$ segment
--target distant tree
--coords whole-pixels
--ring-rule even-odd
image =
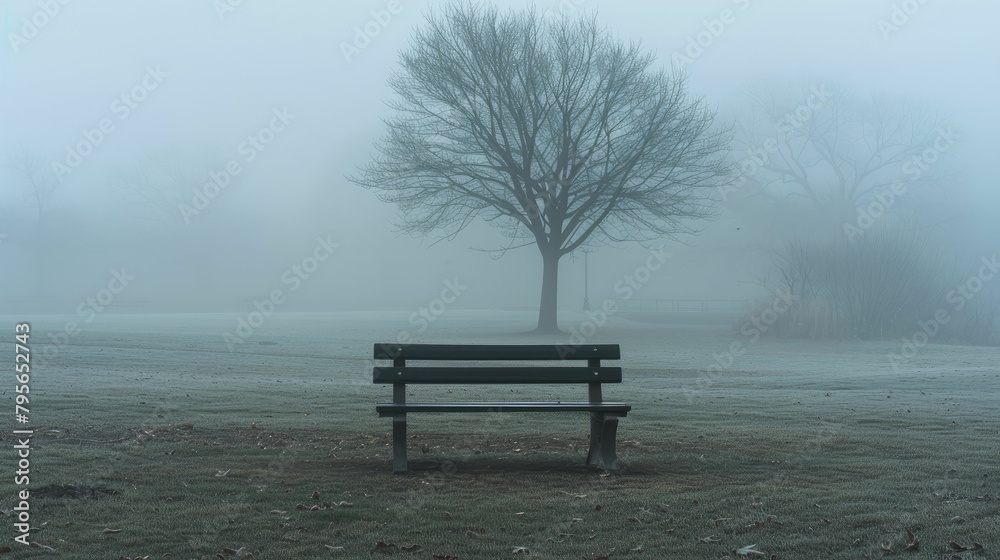
[[[53,206],[53,198],[59,183],[46,158],[20,144],[16,149],[7,152],[5,166],[10,169],[13,180],[3,186],[10,188],[10,192],[3,192],[4,203],[10,202],[16,207],[9,212],[14,221],[25,225],[11,232],[9,223],[0,224],[1,242],[9,236],[17,243],[24,245],[33,262],[33,277],[30,283],[31,296],[39,297],[47,293],[48,287],[57,279],[53,269],[56,263],[49,257],[50,249],[59,241],[55,235],[61,225],[50,219]],[[34,220],[33,228],[26,225]]]
[[[911,211],[930,188],[943,186],[950,175],[949,157],[959,136],[934,109],[907,100],[856,96],[847,91],[819,84],[754,90],[748,93],[750,108],[739,120],[734,145],[739,156],[737,182],[723,189],[727,195],[738,193],[748,206],[767,205],[788,224],[795,215],[812,230],[824,223],[830,231],[854,240],[884,216],[902,216]]]
[[[24,191],[21,196],[25,203],[24,206],[35,210],[40,230],[48,213],[53,195],[58,185],[58,181],[51,171],[45,158],[29,151],[22,144],[15,150],[6,153],[7,166],[13,170],[19,179]]]
[[[114,180],[114,187],[137,207],[133,214],[139,218],[177,228],[187,225],[192,217],[180,209],[185,205],[191,207],[194,193],[209,181],[209,172],[221,168],[193,161],[193,157],[181,155],[177,152],[163,152],[154,154],[147,154],[133,162],[130,166],[119,171]]]
[[[934,316],[953,277],[949,271],[947,236],[931,236],[928,227],[947,227],[948,220],[939,220],[946,210],[927,202],[946,190],[952,173],[951,157],[961,136],[932,108],[906,100],[872,96],[864,97],[820,84],[797,87],[760,89],[746,96],[754,108],[737,121],[738,180],[723,189],[725,195],[739,199],[733,211],[766,216],[767,228],[784,228],[764,242],[771,253],[769,277],[799,300],[770,330],[771,335],[881,339],[911,334],[921,320]]]
[[[768,284],[790,294],[795,302],[786,313],[779,314],[768,335],[850,339],[883,340],[911,334],[944,304],[943,293],[958,280],[948,258],[934,247],[927,233],[900,232],[885,225],[878,225],[852,243],[840,236],[824,241],[794,241],[774,252],[772,280]]]
[[[687,221],[711,216],[715,186],[729,177],[728,132],[712,127],[715,116],[701,100],[688,96],[685,77],[654,68],[655,59],[636,44],[623,45],[593,19],[545,18],[533,11],[500,13],[495,8],[457,4],[429,17],[426,28],[419,30],[389,84],[399,98],[390,104],[396,113],[386,121],[388,132],[376,145],[377,155],[352,181],[377,192],[381,200],[397,204],[402,213],[401,230],[420,235],[441,232],[441,239],[451,239],[478,218],[499,226],[512,242],[500,251],[534,244],[542,255],[543,269],[538,331],[558,331],[556,309],[559,260],[586,243],[634,241],[643,242],[693,231]]]

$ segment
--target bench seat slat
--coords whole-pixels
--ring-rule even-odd
[[[622,383],[622,369],[618,367],[373,367],[373,383],[452,384],[545,384],[598,382],[603,383]]]
[[[570,345],[472,345],[375,343],[374,348],[374,359],[437,360],[460,360],[473,361],[506,360],[528,361],[535,360],[561,360],[620,359],[620,346],[616,344],[598,344],[574,346]]]
[[[461,403],[433,402],[431,403],[407,403],[403,404],[383,403],[376,404],[376,409],[380,416],[387,416],[409,412],[561,412],[568,411],[618,413],[623,415],[631,410],[631,406],[618,402],[604,402],[600,403],[580,402],[501,402]]]

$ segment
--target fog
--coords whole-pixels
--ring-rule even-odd
[[[385,82],[434,2],[393,2],[370,0],[352,2],[231,0],[170,2],[10,0],[0,6],[5,43],[0,49],[0,161],[13,164],[0,169],[0,312],[74,313],[78,304],[112,284],[117,290],[111,311],[240,311],[282,289],[282,310],[416,310],[453,281],[466,287],[454,306],[469,309],[538,306],[541,270],[539,252],[531,246],[496,255],[506,242],[495,227],[479,221],[453,239],[419,238],[395,230],[398,210],[347,179],[370,160],[393,94]],[[624,41],[641,41],[665,68],[674,63],[689,74],[689,90],[717,109],[721,126],[745,115],[749,90],[823,84],[862,97],[876,95],[935,106],[958,137],[949,147],[947,183],[915,207],[917,228],[950,257],[961,274],[995,252],[1000,238],[995,170],[1000,113],[995,100],[999,86],[998,3],[874,0],[805,2],[744,0],[697,2],[539,0],[537,10],[593,14]],[[801,217],[751,213],[738,196],[721,203],[717,219],[693,224],[702,234],[654,243],[673,256],[641,289],[641,297],[679,299],[744,299],[759,296],[763,258],[781,242],[782,227],[801,228]],[[648,249],[635,244],[597,247],[588,257],[590,299],[617,297],[613,286],[643,262]],[[583,254],[561,261],[559,306],[577,310],[584,294]],[[17,161],[41,162],[36,179],[55,181],[41,196]],[[726,11],[727,22],[693,51],[690,44]],[[497,6],[523,8],[526,3],[497,1]]]

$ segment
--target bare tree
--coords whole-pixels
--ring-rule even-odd
[[[758,90],[747,94],[754,109],[741,119],[735,144],[743,157],[739,164],[740,181],[744,196],[763,196],[771,200],[772,208],[786,215],[796,214],[811,225],[821,220],[832,226],[837,233],[852,232],[852,227],[866,230],[866,209],[871,206],[878,220],[883,215],[899,215],[905,213],[929,186],[941,186],[949,178],[949,167],[944,162],[958,136],[933,109],[906,100],[877,97],[862,98],[824,85],[807,85],[799,87]]]
[[[534,244],[541,253],[543,268],[538,331],[558,331],[556,304],[559,260],[587,242],[649,241],[692,231],[686,221],[711,216],[714,186],[729,176],[728,132],[713,128],[715,114],[687,93],[685,77],[654,68],[655,59],[636,44],[625,45],[616,40],[593,19],[545,19],[534,11],[501,13],[490,7],[459,5],[430,16],[426,27],[418,32],[389,83],[399,98],[390,104],[396,113],[386,121],[388,132],[376,146],[378,154],[352,181],[377,192],[381,200],[397,204],[402,213],[401,229],[420,236],[441,231],[440,239],[451,239],[477,218],[500,226],[513,242],[502,250]]]
[[[25,209],[29,215],[26,221],[34,220],[33,232],[29,234],[30,228],[18,229],[16,237],[18,242],[29,247],[30,254],[34,255],[33,276],[30,286],[33,297],[37,297],[40,303],[42,295],[49,293],[49,288],[59,277],[53,270],[56,264],[49,256],[51,244],[58,242],[53,235],[58,229],[59,224],[50,219],[53,206],[53,196],[57,189],[59,182],[49,166],[49,161],[19,143],[17,149],[6,153],[6,166],[12,170],[15,180],[11,182],[14,196],[4,196],[5,202],[12,201],[17,207],[12,215],[21,214]],[[4,238],[13,232],[0,230]],[[7,224],[3,224],[3,229],[7,230]]]
[[[135,214],[141,218],[174,227],[184,226],[183,216],[179,208],[181,204],[190,204],[193,189],[200,187],[205,183],[210,167],[189,162],[187,158],[177,153],[166,152],[158,154],[148,154],[133,163],[130,167],[120,171],[115,179],[115,187],[129,200],[143,209]]]
[[[44,157],[31,153],[21,143],[16,151],[7,152],[7,166],[14,170],[21,178],[27,191],[26,198],[27,206],[35,209],[40,227],[45,220],[51,201],[52,196],[58,185],[58,181],[51,172]]]
[[[814,338],[878,339],[883,340],[912,334],[921,322],[932,318],[944,302],[941,295],[958,280],[948,258],[934,248],[928,234],[916,235],[879,225],[853,244],[841,236],[823,242],[798,240],[790,243],[773,255],[772,277],[779,287],[793,296],[796,302],[764,334],[782,336],[808,336]]]

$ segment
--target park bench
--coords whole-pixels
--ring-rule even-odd
[[[380,417],[391,417],[393,424],[393,471],[399,473],[407,471],[407,414],[418,413],[494,412],[586,412],[590,414],[590,445],[586,463],[609,470],[619,470],[615,441],[619,417],[626,416],[631,407],[622,402],[605,402],[602,398],[602,384],[622,382],[622,368],[601,366],[601,360],[620,359],[620,349],[618,344],[605,344],[574,346],[555,345],[468,345],[375,343],[373,357],[377,360],[393,360],[390,367],[373,367],[374,384],[393,384],[393,402],[376,404],[376,410]],[[569,402],[560,400],[556,402],[406,402],[406,384],[574,384],[588,385],[588,400]],[[407,362],[428,360],[449,362],[516,361],[586,361],[586,366],[449,366],[408,367]]]

